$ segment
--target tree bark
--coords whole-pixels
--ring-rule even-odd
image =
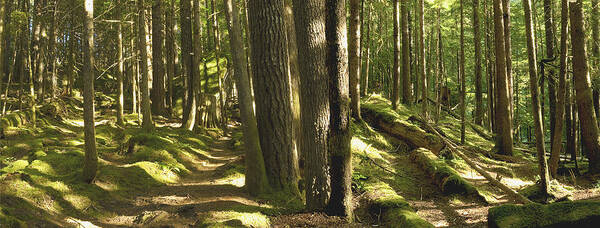
[[[346,4],[345,0],[328,0],[326,3],[326,36],[328,50],[327,53],[327,62],[329,78],[329,102],[331,110],[330,115],[330,127],[328,136],[330,169],[331,191],[331,198],[327,206],[327,211],[329,215],[342,216],[351,221],[353,219],[352,192],[351,186],[352,178],[351,149],[350,144],[351,140],[350,125],[350,106],[348,68],[348,61],[346,19]]]
[[[554,135],[563,133],[555,130],[556,122],[556,99],[557,101],[556,89],[555,70],[551,67],[546,70],[548,72],[546,77],[548,78],[548,91],[550,114],[550,121],[551,143],[551,151],[554,144],[553,142],[555,138]],[[553,14],[552,10],[553,0],[544,0],[544,13],[546,44],[546,59],[555,59],[554,52],[554,31]]]
[[[420,61],[419,69],[421,88],[421,98],[422,112],[422,116],[425,120],[429,119],[428,114],[428,101],[427,97],[428,91],[427,77],[425,67],[426,69],[425,48],[425,44],[424,40],[425,32],[425,27],[424,22],[425,18],[424,7],[425,9],[424,0],[419,0],[419,41],[420,45],[419,48],[419,63]],[[398,45],[399,47],[399,42]]]
[[[292,132],[292,121],[288,72],[289,68],[287,60],[288,56],[285,30],[284,13],[284,2],[280,0],[254,0],[248,2],[248,12],[252,53],[252,66],[262,66],[260,67],[252,67],[254,80],[254,90],[256,106],[257,120],[261,144],[265,160],[269,182],[273,189],[294,195],[299,195],[296,166],[297,158],[293,153]]]
[[[348,46],[349,60],[349,73],[350,87],[351,109],[352,117],[357,120],[361,120],[360,109],[360,85],[359,83],[361,75],[360,74],[360,56],[361,50],[360,48],[361,32],[360,0],[350,0],[350,4],[349,35],[349,42]]]
[[[587,150],[588,156],[590,162],[589,167],[589,172],[595,174],[600,173],[600,141],[597,121],[593,107],[591,83],[588,67],[585,46],[585,31],[583,23],[583,0],[578,0],[570,5],[571,35],[573,54],[573,74],[575,82],[576,98],[581,126],[583,144]]]
[[[475,102],[476,100],[475,109],[475,124],[479,125],[483,125],[483,118],[484,114],[483,105],[483,97],[482,80],[481,57],[481,36],[480,31],[479,0],[473,0],[473,21],[475,57]]]
[[[402,61],[403,99],[403,104],[410,105],[412,102],[411,80],[410,63],[411,56],[410,49],[410,40],[409,27],[408,29],[410,23],[408,14],[409,12],[408,8],[409,0],[403,0],[401,5],[402,23],[401,25],[402,29]]]
[[[152,112],[159,115],[167,116],[165,101],[165,59],[163,54],[165,45],[164,44],[164,12],[163,8],[164,4],[163,0],[153,0],[152,9],[152,81],[152,89],[151,93],[152,105]]]
[[[234,68],[234,73],[238,95],[241,121],[243,125],[244,141],[244,147],[246,151],[245,162],[246,167],[245,184],[247,191],[252,195],[256,196],[268,191],[269,187],[267,177],[265,171],[265,166],[262,151],[260,146],[259,135],[256,118],[253,112],[253,103],[247,68],[246,58],[243,45],[241,24],[239,18],[239,10],[232,0],[224,0],[226,11],[230,16],[229,29],[229,33],[233,64]]]
[[[1,0],[0,1],[0,42],[3,42],[4,38],[4,30],[5,6],[5,2]],[[2,76],[4,75],[4,47],[0,48],[0,80],[4,79],[3,78]]]
[[[151,77],[152,72],[149,70],[150,60],[148,53],[150,52],[148,32],[148,27],[146,23],[146,15],[145,11],[144,0],[137,0],[138,12],[138,49],[140,50],[140,54],[141,76],[140,86],[142,113],[142,127],[147,130],[151,130],[154,126],[152,119],[152,114],[150,105],[149,88],[149,80]]]
[[[499,154],[513,156],[512,122],[511,117],[509,80],[507,72],[505,49],[505,44],[503,12],[501,0],[493,0],[494,16],[495,45],[496,61],[496,75],[497,95],[496,114],[498,134],[496,141],[496,145],[499,149]]]
[[[369,1],[367,4],[368,11],[366,21],[366,39],[364,39],[363,45],[365,45],[365,54],[360,58],[365,60],[364,73],[361,77],[360,90],[361,88],[361,95],[364,96],[368,93],[369,76],[370,68],[371,41],[372,13],[372,9],[371,4]]]
[[[192,21],[192,7],[191,0],[180,0],[180,21],[181,31],[182,67],[182,74],[187,80],[187,88],[183,115],[182,128],[190,130],[193,130],[195,125],[197,104],[196,97],[196,82],[195,67],[199,67],[198,65],[194,65],[192,53],[194,52],[193,48]],[[198,0],[194,0],[194,4],[199,4]]]
[[[84,101],[84,125],[85,155],[82,178],[85,183],[92,183],[95,179],[98,167],[98,157],[96,149],[94,112],[94,72],[93,74],[94,58],[93,54],[94,48],[94,26],[93,21],[94,15],[93,0],[85,0],[85,13],[83,27],[84,25],[83,47],[84,57],[83,72],[84,89],[83,93]]]
[[[460,98],[461,120],[461,144],[465,145],[466,135],[466,126],[465,128],[466,122],[466,82],[464,70],[465,66],[465,62],[464,57],[465,59],[464,48],[464,12],[463,0],[460,0],[460,58],[459,74],[460,82]]]
[[[122,21],[121,23],[123,12],[123,8],[121,0],[118,0],[116,4],[117,4],[117,19],[119,22],[117,25],[117,52],[119,64],[118,62],[117,76],[118,86],[117,84],[118,89],[117,106],[117,125],[124,126],[123,114],[124,104],[124,98],[123,83],[124,71],[123,48],[123,40]]]
[[[508,98],[510,110],[509,114],[510,116],[511,126],[512,128],[513,112],[514,114],[513,97],[514,93],[513,88],[512,62],[512,54],[511,35],[510,30],[511,26],[510,19],[511,15],[510,14],[510,0],[501,0],[503,9],[504,36],[505,48],[505,57],[506,59],[505,64],[507,69],[506,72],[507,80],[508,78],[507,84],[509,91]]]
[[[400,64],[400,49],[399,28],[400,24],[399,5],[399,0],[394,0],[393,3],[393,53],[393,57],[394,61],[393,66],[392,99],[391,97],[392,104],[392,108],[396,111],[399,98],[399,86]]]
[[[176,73],[176,60],[177,53],[175,41],[176,37],[174,20],[175,22],[175,0],[170,0],[166,12],[165,16],[166,28],[165,27],[166,37],[165,45],[166,53],[166,57],[167,91],[166,103],[167,109],[167,115],[171,116],[173,112],[173,102],[174,96],[173,83]]]

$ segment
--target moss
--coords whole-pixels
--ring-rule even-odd
[[[381,219],[386,227],[434,227],[432,225],[417,215],[414,210],[403,197],[397,194],[388,184],[373,179],[367,182],[365,187],[367,198],[371,199],[369,203],[368,210],[370,214]]]
[[[255,227],[270,227],[270,221],[268,217],[258,212],[251,213],[247,212],[227,211],[221,211],[215,212],[209,214],[200,220],[196,225],[203,227]]]
[[[18,160],[16,161],[11,163],[7,166],[1,169],[0,172],[1,173],[13,173],[23,169],[29,165],[29,162],[26,160]]]
[[[546,205],[536,204],[532,204],[520,206],[518,205],[507,205],[491,208],[488,215],[488,221],[489,227],[496,227],[500,228],[509,227],[513,228],[524,227],[591,227],[600,223],[600,202],[584,201],[577,201],[575,202],[562,202]]]

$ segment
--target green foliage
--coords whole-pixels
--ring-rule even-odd
[[[600,202],[584,201],[577,201],[575,202],[560,202],[547,205],[535,204],[521,205],[523,206],[509,204],[492,208],[489,210],[488,221],[489,227],[505,228],[534,227],[585,227],[592,224],[599,224],[600,220]]]

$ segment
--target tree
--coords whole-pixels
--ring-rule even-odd
[[[426,67],[424,38],[425,28],[424,22],[425,18],[424,7],[425,9],[424,0],[419,0],[419,44],[420,42],[419,49],[419,58],[420,56],[419,63],[420,63],[419,68],[420,79],[422,96],[421,95],[422,109],[422,115],[425,120],[429,119],[428,118],[428,110],[427,112],[428,96],[427,98],[428,90],[427,77],[425,69]]]
[[[483,109],[483,101],[482,80],[481,57],[481,40],[480,25],[479,18],[480,20],[479,11],[480,9],[479,4],[479,0],[473,0],[473,29],[474,31],[473,36],[475,55],[475,83],[475,124],[482,125],[483,123],[484,110]]]
[[[525,27],[527,39],[528,60],[529,64],[530,84],[532,103],[532,107],[535,129],[537,154],[538,160],[538,166],[540,173],[540,188],[545,197],[549,195],[549,179],[548,168],[545,153],[544,131],[542,119],[542,115],[539,96],[539,86],[538,86],[536,53],[535,40],[532,22],[531,5],[531,0],[523,0],[525,19]]]
[[[175,22],[175,0],[170,0],[165,14],[165,27],[166,39],[165,41],[166,57],[167,91],[166,105],[167,107],[167,113],[169,116],[172,115],[174,103],[173,105],[174,94],[173,81],[176,74],[176,59],[178,55],[177,53],[175,41],[176,37],[174,20]]]
[[[94,65],[94,58],[93,54],[94,48],[94,25],[93,21],[94,15],[94,9],[93,0],[85,0],[85,13],[83,26],[84,28],[83,44],[84,60],[83,69],[84,89],[83,93],[84,101],[84,125],[85,155],[82,178],[85,183],[92,183],[95,179],[98,167],[98,157],[96,149],[94,112],[94,75],[92,66]]]
[[[5,9],[5,5],[4,1],[0,0],[0,42],[4,40],[4,27]],[[4,70],[4,64],[3,57],[4,53],[4,48],[0,48],[0,79],[2,79],[2,77]]]
[[[571,34],[573,61],[573,75],[575,82],[576,99],[581,126],[582,140],[587,151],[590,162],[589,167],[589,172],[595,174],[600,173],[600,144],[599,131],[596,117],[594,112],[593,105],[591,83],[588,67],[586,54],[585,31],[583,24],[583,0],[578,0],[570,5],[569,13],[571,22]]]
[[[351,108],[352,116],[357,120],[361,120],[360,109],[360,83],[359,85],[360,78],[360,58],[359,58],[361,51],[360,45],[361,35],[361,31],[360,0],[350,0],[350,4],[349,35],[349,44],[348,48],[349,56],[349,72],[350,88]]]
[[[232,4],[232,0],[224,0],[226,11],[229,16],[229,33],[233,64],[234,68],[234,73],[238,95],[241,121],[243,125],[244,141],[244,146],[246,151],[245,162],[246,167],[245,180],[245,185],[248,192],[255,196],[269,191],[269,187],[265,171],[265,167],[261,148],[260,147],[259,134],[255,116],[253,112],[253,102],[247,68],[247,59],[243,50],[243,45],[241,24],[239,18],[239,10],[236,4]]]
[[[397,109],[397,105],[399,98],[399,90],[400,60],[400,49],[399,28],[400,24],[399,5],[399,0],[393,0],[393,42],[394,52],[393,56],[394,60],[393,71],[392,96],[391,101],[392,99],[392,107],[395,111]]]
[[[191,50],[193,51],[191,58],[192,64],[190,71],[192,77],[188,81],[189,85],[188,86],[190,96],[195,100],[192,101],[188,100],[188,102],[192,102],[192,104],[188,103],[190,106],[190,111],[187,124],[191,124],[185,127],[189,130],[193,130],[194,126],[202,124],[201,115],[200,111],[203,104],[204,103],[203,92],[201,88],[200,71],[200,66],[203,57],[202,34],[202,25],[201,20],[202,14],[201,9],[200,0],[195,0],[193,3],[193,34],[191,38],[193,38],[193,46]],[[206,61],[204,67],[206,73]],[[205,78],[209,78],[207,74]]]
[[[544,9],[545,33],[546,57],[548,60],[552,60],[555,58],[554,53],[554,28],[552,8],[552,0],[544,0]],[[554,74],[554,70],[552,67],[548,69],[547,79],[548,77],[548,91],[550,114],[551,112],[550,119],[551,145],[551,149],[554,145],[554,135],[558,134],[562,134],[562,132],[557,132],[554,128],[556,124],[555,122],[556,104],[556,83]]]
[[[324,210],[329,199],[330,187],[328,157],[328,135],[330,120],[329,85],[328,69],[326,64],[327,54],[327,46],[318,44],[326,39],[325,14],[325,2],[316,0],[294,0],[296,35],[298,49],[299,65],[301,92],[301,115],[303,129],[299,150],[303,153],[305,160],[304,178],[307,180],[305,189],[307,210],[312,211]]]
[[[328,0],[326,3],[326,37],[328,50],[327,53],[327,62],[329,78],[330,127],[328,136],[330,169],[331,191],[331,198],[327,206],[328,215],[343,216],[352,221],[352,191],[351,187],[352,175],[352,164],[350,143],[351,139],[350,130],[350,115],[348,77],[348,58],[346,30],[346,4],[345,0]],[[395,46],[399,46],[398,41]]]
[[[262,66],[260,67],[252,67],[258,129],[269,183],[274,190],[294,195],[299,195],[296,166],[297,158],[293,152],[292,135],[292,123],[288,69],[289,71],[284,18],[284,0],[254,0],[248,2],[248,15],[252,48],[251,58],[252,66]]]
[[[493,0],[494,16],[495,48],[496,58],[496,90],[497,88],[496,119],[498,134],[496,137],[496,145],[498,148],[500,154],[508,155],[512,156],[513,152],[512,123],[510,109],[510,94],[509,83],[506,65],[504,27],[503,12],[501,0]]]
[[[369,75],[370,70],[371,50],[371,37],[372,11],[371,4],[369,1],[367,4],[368,11],[366,21],[366,38],[363,43],[364,43],[365,49],[363,56],[365,60],[364,73],[360,78],[362,82],[360,83],[361,95],[364,96],[366,95],[368,91]]]
[[[137,0],[138,12],[138,48],[140,52],[140,59],[141,73],[142,71],[140,85],[142,113],[142,127],[148,130],[153,128],[154,126],[152,119],[152,114],[150,105],[149,88],[149,80],[151,77],[152,72],[149,70],[150,60],[148,55],[150,47],[149,48],[148,33],[148,27],[146,23],[145,5],[144,0]]]
[[[460,59],[459,73],[460,83],[460,97],[461,133],[461,144],[465,144],[466,136],[466,126],[465,128],[466,122],[466,82],[464,70],[465,66],[465,62],[464,57],[465,59],[464,48],[464,15],[463,11],[464,7],[463,4],[463,0],[460,0]]]
[[[152,89],[151,93],[152,105],[152,111],[157,114],[166,116],[165,95],[165,59],[163,54],[165,45],[164,44],[164,19],[163,0],[153,0],[152,9],[152,84]]]
[[[183,111],[183,115],[182,128],[190,130],[194,129],[196,117],[196,106],[195,87],[196,76],[194,73],[194,67],[199,67],[198,65],[194,65],[192,59],[192,45],[193,41],[192,36],[192,7],[191,0],[180,0],[180,18],[181,34],[182,64],[183,74],[187,80],[187,89],[184,101],[186,100]]]
[[[118,83],[117,88],[118,86],[117,110],[117,125],[124,126],[123,112],[124,106],[124,92],[123,83],[124,71],[123,48],[123,40],[122,21],[121,23],[122,17],[122,10],[123,8],[121,0],[118,0],[116,4],[117,4],[117,20],[119,20],[117,27],[117,44],[118,62],[117,77]]]
[[[402,29],[402,76],[403,84],[402,82],[403,88],[403,103],[409,105],[411,104],[412,98],[411,86],[410,57],[411,56],[410,49],[410,42],[409,23],[410,25],[409,18],[409,13],[407,8],[408,0],[404,0],[401,5],[402,23],[401,25]]]
[[[511,25],[510,0],[502,0],[504,30],[504,34],[505,50],[504,54],[506,59],[505,63],[506,67],[507,83],[509,93],[508,100],[510,109],[509,116],[511,123],[512,128],[512,119],[514,111],[513,100],[513,96],[514,92],[513,92],[512,59],[512,54],[511,35],[510,31],[511,29]]]

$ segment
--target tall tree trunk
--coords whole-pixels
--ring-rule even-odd
[[[200,66],[203,58],[206,54],[204,53],[205,47],[203,47],[202,37],[203,33],[201,20],[202,16],[201,4],[199,0],[195,0],[193,3],[193,45],[192,49],[193,53],[191,58],[192,66],[190,73],[193,75],[194,79],[188,81],[190,82],[189,86],[191,96],[193,96],[195,100],[190,111],[190,118],[194,118],[195,120],[190,119],[188,129],[193,129],[195,125],[200,125],[204,124],[202,117],[203,106],[205,102],[204,96],[206,95],[207,91],[202,91],[200,76],[201,75]],[[206,62],[204,60],[204,71],[207,72]],[[208,80],[208,75],[206,75],[207,80]],[[209,83],[207,81],[205,86]]]
[[[285,0],[285,20],[286,24],[288,55],[289,55],[288,59],[290,68],[290,86],[293,123],[293,136],[294,152],[299,159],[298,165],[304,161],[304,157],[299,148],[302,135],[301,110],[300,97],[301,97],[299,65],[297,41],[293,7],[292,4],[292,0]]]
[[[84,129],[85,151],[85,155],[82,178],[84,182],[91,183],[94,181],[98,167],[98,157],[96,149],[94,112],[94,72],[93,74],[94,58],[93,54],[94,48],[94,26],[93,21],[94,15],[93,0],[85,0],[85,13],[83,27],[84,25],[83,47],[84,57],[83,72],[84,89],[83,93],[84,103]]]
[[[216,5],[215,0],[211,0],[213,27],[214,32],[213,33],[215,51],[216,67],[216,74],[218,81],[219,102],[220,112],[221,117],[217,117],[220,119],[220,126],[222,129],[226,129],[226,125],[227,119],[225,104],[225,95],[223,81],[223,77],[221,73],[220,58],[220,33],[219,29],[218,16],[219,12],[216,9]]]
[[[492,24],[490,21],[492,20],[491,11],[487,6],[489,1],[486,0],[484,8],[486,9],[486,71],[488,85],[487,87],[488,119],[489,121],[488,126],[491,132],[496,132],[495,127],[495,97],[496,91],[495,87],[494,72],[494,64],[492,56],[493,49],[491,46],[492,41],[490,37]]]
[[[507,69],[506,71],[507,79],[508,79],[507,83],[509,94],[508,98],[510,110],[509,114],[510,116],[511,126],[512,128],[512,120],[514,111],[513,98],[514,93],[513,88],[512,62],[512,54],[511,35],[510,31],[511,25],[510,4],[510,0],[501,0],[503,9],[503,21],[504,25],[503,30],[504,28],[505,56],[506,59],[505,64]]]
[[[403,104],[409,105],[412,103],[411,78],[410,66],[411,62],[410,42],[409,25],[410,23],[408,14],[409,12],[408,8],[409,0],[403,0],[401,5],[402,23],[401,25],[402,29],[402,61],[403,99]]]
[[[166,35],[165,47],[166,51],[166,57],[167,91],[166,105],[167,107],[167,115],[171,116],[173,112],[174,100],[173,80],[174,80],[176,73],[176,59],[177,53],[175,41],[176,37],[174,20],[175,22],[175,0],[169,0],[168,7],[166,11],[165,17],[166,27],[165,29]]]
[[[351,141],[350,128],[350,113],[349,98],[348,58],[346,30],[346,5],[345,0],[328,0],[326,3],[327,20],[326,18],[326,34],[328,51],[327,54],[327,62],[329,78],[329,101],[331,110],[330,117],[330,126],[328,138],[329,148],[329,159],[331,166],[330,172],[331,184],[331,198],[327,207],[328,214],[338,216],[343,216],[352,221],[352,198],[351,181],[352,173],[350,139]]]
[[[152,108],[153,113],[160,115],[166,116],[165,99],[165,59],[163,54],[164,50],[164,19],[163,0],[153,0],[152,9],[152,77],[152,90],[151,92]]]
[[[425,18],[424,7],[425,9],[424,0],[419,0],[419,59],[419,63],[420,61],[419,69],[421,88],[422,117],[426,120],[429,119],[427,110],[428,106],[428,97],[427,99],[428,90],[427,77],[425,69],[426,68],[425,49],[424,37],[425,35],[425,27],[424,22]],[[399,42],[397,45],[399,46]]]
[[[582,137],[583,144],[587,150],[588,156],[590,162],[589,167],[589,172],[595,174],[600,172],[600,142],[598,124],[593,108],[592,93],[590,77],[588,70],[587,60],[585,46],[585,30],[583,24],[583,0],[578,0],[574,3],[571,3],[570,11],[571,29],[571,35],[573,54],[573,73],[575,81],[576,98],[579,114],[579,118],[581,123]]]
[[[118,59],[119,63],[118,64],[117,74],[118,86],[117,84],[118,89],[117,110],[117,125],[124,126],[123,114],[124,102],[123,80],[124,74],[123,46],[123,40],[122,21],[121,23],[123,12],[123,8],[121,0],[117,0],[117,20],[119,20],[117,27],[117,45]]]
[[[194,65],[192,58],[193,49],[192,26],[192,7],[191,0],[180,0],[180,11],[181,41],[183,73],[184,77],[187,78],[187,89],[185,97],[186,97],[185,102],[183,116],[182,128],[192,130],[195,126],[197,103],[195,95],[196,87],[196,77],[194,67],[199,67],[198,65]],[[199,0],[195,0],[193,4],[199,4]]]
[[[554,31],[553,14],[552,10],[553,2],[552,0],[544,0],[544,14],[546,43],[546,59],[555,59],[554,52]],[[547,69],[548,87],[548,91],[550,114],[550,121],[551,143],[551,150],[554,145],[553,141],[555,139],[554,135],[563,133],[555,131],[556,107],[556,83],[554,73],[554,69],[551,67]]]
[[[393,54],[393,60],[394,58],[393,69],[392,98],[391,100],[393,109],[396,111],[399,98],[399,86],[400,64],[400,55],[399,57],[400,51],[399,28],[400,24],[399,5],[399,0],[394,0],[393,3]]]
[[[270,185],[275,190],[299,196],[296,165],[297,159],[293,153],[292,130],[292,121],[288,73],[289,69],[284,17],[284,0],[254,0],[248,2],[249,26],[251,30],[250,37],[252,48],[252,66],[262,66],[260,67],[252,67],[254,80],[254,90],[256,106],[257,120],[261,144],[265,160],[265,165]]]
[[[560,62],[558,80],[559,78],[559,84],[556,96],[557,100],[555,118],[555,123],[554,128],[555,134],[553,134],[551,157],[549,163],[550,174],[557,179],[558,164],[560,159],[560,154],[562,150],[563,128],[565,117],[565,105],[567,85],[567,55],[568,49],[567,45],[568,35],[568,0],[561,0],[561,29],[560,52]],[[567,130],[567,142],[569,138],[569,130]],[[567,126],[569,123],[571,118],[567,118]]]
[[[479,14],[480,7],[479,6],[479,0],[473,0],[473,21],[475,57],[475,102],[476,100],[475,109],[475,124],[482,125],[483,123],[484,110],[483,109],[483,97],[482,80],[481,57],[481,40]]]
[[[52,0],[51,5],[50,25],[48,43],[48,50],[50,58],[51,63],[50,64],[52,68],[51,70],[51,74],[49,79],[50,83],[49,88],[50,89],[49,93],[52,98],[56,98],[56,93],[58,89],[57,81],[56,68],[56,64],[57,58],[55,58],[56,54],[56,27],[57,5],[58,2],[56,0]]]
[[[349,35],[348,54],[349,52],[349,73],[350,87],[351,109],[352,116],[357,120],[361,120],[360,109],[360,83],[359,85],[360,77],[360,54],[361,52],[360,47],[361,33],[360,0],[350,0],[350,4]]]
[[[494,20],[495,42],[496,64],[496,75],[497,95],[498,93],[496,108],[496,114],[498,134],[497,136],[496,143],[500,154],[513,156],[513,150],[512,125],[510,103],[510,94],[509,81],[506,64],[504,28],[503,10],[501,0],[493,0],[494,6]]]
[[[443,45],[441,29],[441,24],[440,22],[441,18],[440,13],[441,9],[439,7],[437,10],[437,16],[436,18],[437,20],[436,24],[437,34],[436,63],[437,61],[435,80],[435,86],[436,102],[435,115],[434,120],[437,124],[440,118],[441,108],[441,85],[442,81],[441,78],[443,71],[443,57],[442,59],[443,54],[442,49]]]
[[[368,93],[369,77],[370,70],[371,46],[371,42],[372,12],[372,7],[370,1],[367,4],[368,9],[366,27],[366,39],[364,39],[365,51],[365,53],[361,59],[365,59],[364,72],[364,73],[361,78],[360,88],[361,90],[361,95],[364,96]]]
[[[530,84],[532,103],[532,107],[535,129],[536,143],[539,173],[540,175],[540,188],[544,195],[545,198],[549,193],[549,181],[548,168],[545,154],[544,131],[540,104],[539,93],[538,78],[535,41],[533,31],[531,9],[531,0],[523,0],[525,19],[525,27],[527,39],[528,60],[529,64]]]
[[[0,42],[3,42],[4,38],[4,30],[5,6],[5,2],[1,0],[0,1]],[[4,71],[4,59],[3,57],[5,53],[4,52],[5,47],[1,47],[3,48],[0,48],[0,82],[3,78]]]
[[[139,51],[134,40],[136,40],[135,26],[131,26],[131,37],[130,44],[132,55],[133,57],[131,61],[132,69],[131,77],[132,81],[132,113],[134,114],[138,114],[138,105],[139,101],[138,97],[139,71]]]
[[[465,62],[464,57],[465,59],[464,48],[464,12],[463,0],[460,0],[460,65],[459,69],[460,87],[461,121],[461,144],[465,144],[466,136],[466,126],[465,128],[466,122],[466,82],[464,70],[465,66]]]
[[[301,116],[303,129],[300,148],[306,160],[305,162],[304,175],[306,181],[306,208],[310,211],[317,211],[324,210],[327,204],[331,190],[329,175],[328,150],[328,137],[330,114],[328,69],[326,64],[327,54],[327,46],[318,44],[326,40],[325,13],[325,2],[316,0],[295,0],[294,4],[298,53],[301,78]]]
[[[42,96],[43,98],[43,93],[42,89],[43,87],[42,83],[44,75],[45,69],[45,59],[44,42],[46,34],[45,33],[45,28],[42,11],[45,6],[45,0],[37,0],[33,2],[35,3],[34,8],[35,15],[33,25],[34,23],[33,40],[33,47],[35,58],[35,66],[34,75],[37,86],[38,84],[37,91],[38,98],[40,101]]]
[[[245,184],[246,188],[250,194],[255,196],[267,192],[269,187],[265,171],[265,166],[262,151],[260,146],[259,135],[256,118],[253,112],[253,102],[250,87],[245,52],[243,51],[244,47],[242,36],[242,26],[239,19],[239,10],[232,0],[224,0],[226,11],[230,18],[229,27],[229,33],[233,64],[234,68],[234,73],[238,95],[241,121],[243,125],[244,141],[244,147],[246,151],[245,162],[246,167],[245,180]]]
[[[149,81],[152,73],[149,68],[150,63],[150,59],[148,53],[150,52],[148,32],[148,27],[146,23],[146,15],[144,3],[144,0],[137,0],[138,12],[138,48],[140,51],[140,57],[141,73],[142,71],[140,85],[142,113],[142,126],[144,129],[151,130],[154,126],[152,119],[151,106],[150,108],[149,85]]]

